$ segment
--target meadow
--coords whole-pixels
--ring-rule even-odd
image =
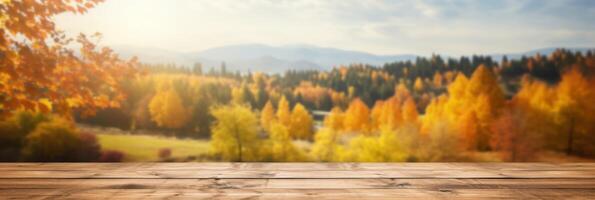
[[[208,152],[208,140],[190,139],[180,139],[173,137],[142,135],[129,135],[104,133],[102,134],[97,134],[98,139],[102,149],[124,152],[124,157],[123,161],[130,162],[135,162],[142,161],[146,162],[155,161],[163,161],[159,156],[159,151],[163,149],[171,149],[171,160],[182,161],[189,159],[194,160]]]
[[[140,133],[133,134],[129,132],[115,129],[105,129],[97,127],[92,128],[88,126],[80,125],[83,130],[96,132],[98,142],[104,151],[118,151],[124,154],[123,162],[159,162],[163,161],[176,162],[209,161],[216,161],[209,157],[209,139],[184,138],[178,138],[174,136],[166,136],[145,133]],[[544,151],[536,154],[531,161],[536,162],[549,162],[553,163],[576,162],[593,162],[593,159],[586,158],[575,156],[571,156],[561,153],[553,151]],[[463,152],[464,156],[460,161],[491,162],[502,162],[500,152]],[[312,144],[311,142],[299,140],[292,141],[301,149],[307,150],[311,148]],[[171,157],[164,159],[159,157],[159,150],[167,149],[171,150]]]

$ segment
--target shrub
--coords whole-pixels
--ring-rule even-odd
[[[29,161],[78,161],[77,153],[81,146],[80,135],[75,130],[71,123],[61,119],[57,118],[49,122],[43,122],[39,124],[31,134],[26,137],[25,141],[25,145],[22,151],[23,159]]]
[[[21,111],[22,112],[18,112],[14,115],[13,119],[17,124],[22,132],[22,133],[27,134],[31,133],[40,123],[50,121],[50,117],[49,116],[42,113],[35,113],[31,112]]]
[[[36,114],[29,112],[18,112],[10,118],[0,122],[0,151],[4,152],[8,150],[10,151],[17,150],[17,153],[14,156],[18,157],[19,153],[18,152],[22,147],[24,142],[25,137],[41,122],[48,121],[48,116],[41,114]],[[4,156],[0,155],[0,159],[4,160]]]
[[[26,134],[22,132],[18,126],[15,122],[11,120],[9,121],[4,121],[0,122],[0,161],[14,161],[18,160],[20,153],[20,149],[22,146],[23,141]]]
[[[119,151],[109,150],[107,151],[103,151],[101,154],[99,161],[102,162],[122,162],[125,155],[121,152]]]
[[[80,135],[81,144],[78,153],[78,160],[81,161],[96,161],[100,158],[101,154],[101,149],[100,145],[97,140],[97,138],[94,134],[86,132],[81,132]]]
[[[167,148],[163,148],[158,151],[158,155],[160,159],[165,160],[170,158],[172,153],[171,149]]]

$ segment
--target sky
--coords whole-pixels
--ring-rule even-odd
[[[159,48],[179,52],[193,52],[221,46],[243,44],[264,44],[276,46],[289,45],[310,45],[368,52],[376,54],[411,54],[426,55],[437,53],[455,56],[488,53],[513,53],[548,47],[595,47],[595,0],[404,0],[400,1],[362,0],[107,0],[84,15],[62,14],[56,17],[58,27],[70,34],[102,32],[103,36],[101,44]]]

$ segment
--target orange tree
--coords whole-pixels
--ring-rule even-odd
[[[124,62],[109,48],[98,48],[92,39],[101,35],[96,34],[91,37],[81,34],[76,39],[68,37],[54,25],[53,19],[55,15],[68,12],[82,14],[103,0],[49,0],[45,1],[27,0],[2,0],[0,4],[0,114],[4,116],[9,115],[16,110],[28,110],[46,112],[55,112],[67,116],[73,108],[79,109],[85,114],[92,114],[99,108],[119,106],[119,102],[125,98],[123,91],[119,84],[122,79],[133,77],[137,74],[136,67],[136,58]],[[76,52],[69,48],[74,42],[80,47],[80,51]]]

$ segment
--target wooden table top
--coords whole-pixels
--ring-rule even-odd
[[[314,199],[318,200],[327,199],[595,199],[595,163],[566,163],[562,164],[544,163],[0,163],[0,199]]]

